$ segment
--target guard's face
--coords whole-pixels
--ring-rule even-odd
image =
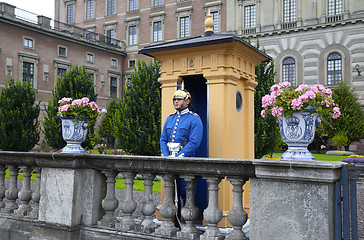
[[[173,100],[174,108],[179,111],[183,110],[188,107],[188,105],[190,101],[189,99],[185,100],[184,99],[174,98]]]

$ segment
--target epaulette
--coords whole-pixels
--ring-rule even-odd
[[[198,116],[198,114],[191,111],[189,111],[190,114],[196,116]]]

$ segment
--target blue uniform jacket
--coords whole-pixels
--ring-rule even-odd
[[[195,153],[199,146],[200,146],[203,134],[203,126],[200,118],[197,114],[190,111],[187,108],[181,111],[178,111],[174,114],[172,114],[166,119],[161,136],[160,140],[160,144],[161,152],[163,156],[169,156],[170,154],[169,149],[167,145],[168,142],[174,142],[183,144],[186,143],[186,144],[183,148],[176,156],[178,156],[183,153],[185,157],[194,157]]]

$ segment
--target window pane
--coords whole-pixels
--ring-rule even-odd
[[[154,42],[161,41],[162,41],[162,22],[160,21],[156,22],[154,22],[153,25],[153,40]]]
[[[283,82],[286,81],[290,82],[292,85],[296,85],[295,76],[295,60],[291,57],[287,57],[289,58],[285,58],[283,62],[283,69],[282,67],[283,75]]]
[[[58,51],[59,56],[64,56],[65,58],[66,54],[66,48],[62,47],[59,47],[59,51],[58,49],[59,53]]]
[[[181,17],[180,20],[180,37],[182,38],[189,37],[189,18],[188,16],[186,17]]]
[[[129,11],[133,11],[137,10],[137,0],[129,0]]]
[[[252,6],[245,6],[244,11],[245,19],[244,24],[244,28],[254,28],[256,25],[255,18],[256,20],[256,10],[255,5],[250,5]]]
[[[328,15],[331,16],[329,15],[334,15],[341,14],[342,12],[342,0],[328,0]]]
[[[341,55],[337,53],[333,53],[329,55],[327,65],[327,71],[328,81],[328,85],[336,85],[340,83],[342,76],[342,66]]]
[[[108,29],[106,32],[107,40],[107,44],[111,45],[115,43],[115,29]]]
[[[161,6],[162,4],[162,0],[154,0],[154,6]]]
[[[86,20],[89,20],[94,18],[93,14],[94,10],[94,0],[87,0],[86,5]]]
[[[111,15],[115,14],[115,0],[108,0],[107,3],[107,14],[108,16]]]
[[[68,69],[58,68],[57,70],[57,74],[58,78],[62,79],[66,74],[67,70]]]
[[[111,77],[110,80],[110,97],[112,97],[116,98],[117,96],[117,78],[113,77]]]
[[[283,22],[291,22],[296,21],[296,0],[284,0],[283,5]]]
[[[27,82],[29,83],[31,87],[33,87],[34,75],[34,63],[24,62],[23,63],[23,74],[22,78],[23,82]]]
[[[217,13],[219,13],[217,10],[216,12],[212,12],[211,15],[212,20],[213,18],[214,24],[213,28],[214,32],[219,32],[218,26],[219,22],[219,14]]]
[[[129,29],[129,45],[136,45],[137,43],[137,31],[136,26],[130,26]]]
[[[73,23],[74,21],[74,4],[71,4],[67,5],[67,23]]]

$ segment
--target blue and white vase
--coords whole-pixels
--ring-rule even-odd
[[[286,152],[284,152],[281,158],[283,160],[315,160],[313,155],[307,148],[309,144],[313,142],[315,134],[315,129],[320,123],[320,119],[317,113],[310,113],[313,109],[312,107],[308,107],[302,112],[294,111],[291,116],[286,117],[282,116],[278,118],[278,122],[280,129],[281,137],[284,142],[289,146]]]
[[[74,119],[73,118],[60,116],[62,123],[62,134],[63,138],[67,143],[67,145],[60,151],[63,153],[85,153],[84,149],[81,145],[82,142],[85,141],[87,133],[87,127],[88,123],[85,121],[78,120],[78,121]]]

